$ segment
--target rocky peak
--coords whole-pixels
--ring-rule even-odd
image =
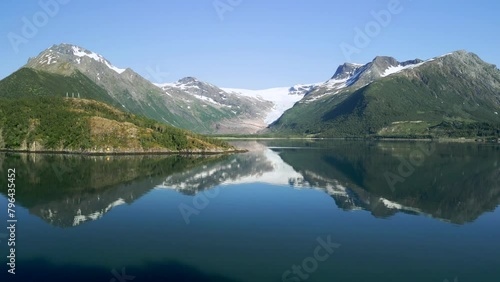
[[[313,90],[317,85],[315,84],[308,84],[306,85],[300,84],[296,85],[295,85],[289,88],[289,94],[292,95],[298,95],[302,96],[307,95],[307,93]]]
[[[364,65],[349,63],[343,63],[345,64],[339,66],[336,71],[334,75],[333,74],[332,79],[337,79],[339,80],[348,78],[354,74],[357,70],[363,66]]]
[[[194,85],[200,83],[200,81],[194,77],[185,77],[183,78],[178,80],[177,83],[179,84],[190,85]]]
[[[395,58],[386,56],[379,56],[375,57],[371,64],[371,67],[380,70],[385,70],[390,67],[394,67],[399,65],[400,64]]]
[[[102,64],[102,67],[107,68],[119,74],[123,73],[127,69],[121,69],[114,66],[106,59],[101,55],[75,45],[63,43],[58,45],[54,45],[40,53],[37,57],[30,59],[27,64],[27,67],[35,68],[50,71],[57,72],[60,68],[58,66],[65,64],[72,65],[74,68],[82,70],[95,69],[101,69],[97,66]]]

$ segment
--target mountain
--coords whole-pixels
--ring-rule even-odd
[[[235,149],[223,141],[198,135],[188,131],[170,126],[160,122],[121,111],[104,103],[88,99],[72,98],[46,97],[37,97],[14,99],[0,99],[0,149],[32,151],[46,151],[92,153],[148,153],[171,152],[227,152]]]
[[[267,127],[268,124],[264,122],[264,118],[268,112],[272,111],[273,103],[267,100],[237,95],[233,93],[229,93],[216,86],[206,82],[201,81],[193,77],[186,77],[174,83],[157,84],[162,90],[165,95],[177,100],[177,106],[184,110],[184,112],[179,111],[175,113],[185,119],[196,120],[201,127],[193,129],[206,133],[254,133]]]
[[[61,44],[52,46],[40,53],[37,57],[29,59],[26,65],[0,82],[0,97],[17,98],[40,96],[73,97],[97,100],[131,113],[143,116],[178,127],[201,133],[255,133],[264,129],[303,96],[310,89],[305,86],[258,91],[230,89],[230,90],[220,88],[192,77],[186,77],[174,83],[154,84],[139,75],[129,68],[123,69],[115,66],[103,56],[81,47],[69,44]]]
[[[24,98],[36,96],[49,96],[90,99],[102,102],[130,113],[143,116],[178,127],[205,134],[249,134],[267,132],[280,134],[319,137],[383,137],[392,138],[477,137],[486,138],[499,136],[500,88],[500,71],[494,66],[482,61],[476,54],[459,51],[425,61],[418,59],[400,62],[391,57],[380,56],[365,65],[346,63],[338,67],[332,78],[323,83],[257,90],[222,88],[192,77],[183,78],[174,83],[155,85],[130,69],[119,68],[99,54],[74,45],[54,45],[28,61],[26,65],[0,82],[0,98]]]
[[[28,92],[19,93],[12,91],[13,95],[37,95],[41,94],[62,97],[80,93],[81,98],[94,99],[107,103],[111,100],[111,105],[119,107],[128,112],[141,115],[176,126],[185,128],[191,125],[177,116],[167,107],[162,93],[151,83],[130,69],[121,69],[116,67],[101,55],[77,46],[68,44],[62,44],[53,46],[40,53],[37,57],[29,59],[27,64],[16,73],[6,78],[9,84],[29,84]],[[74,80],[84,80],[86,86],[81,89],[75,89],[71,86]],[[97,94],[93,94],[92,89],[100,88]],[[36,71],[28,77],[30,73],[25,68]],[[4,93],[0,83],[0,95]],[[23,72],[25,76],[19,76],[18,72]],[[32,88],[33,83],[38,87]],[[65,83],[65,79],[70,81]]]
[[[347,89],[353,91],[365,86],[376,80],[405,69],[417,67],[424,62],[419,59],[412,60],[399,63],[396,59],[391,57],[381,56],[377,57],[371,62],[365,65],[358,64],[346,63],[338,67],[333,77],[321,85],[317,87],[306,96],[306,101],[310,102],[333,93],[334,95],[342,92]]]
[[[186,108],[191,109],[191,118],[208,120],[211,117],[219,117],[214,119],[211,133],[256,133],[264,129],[282,115],[284,111],[290,108],[298,101],[303,98],[308,91],[312,90],[315,85],[297,85],[290,87],[284,87],[259,90],[254,90],[227,88],[220,88],[210,83],[204,82],[192,77],[186,77],[174,83],[157,84],[164,92],[167,95],[171,97],[180,97],[187,104],[180,106]],[[206,117],[207,113],[211,113],[210,117]]]
[[[496,67],[481,60],[477,55],[463,51],[458,51],[425,61],[418,59],[402,62],[390,57],[376,57],[371,63],[360,65],[347,63],[339,67],[331,79],[309,91],[295,106],[287,111],[274,123],[270,126],[270,131],[291,134],[301,134],[313,136],[354,137],[380,136],[385,137],[454,137],[499,136],[500,113],[500,72]]]

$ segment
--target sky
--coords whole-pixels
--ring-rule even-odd
[[[124,68],[128,67],[154,82],[172,82],[189,75],[222,87],[260,89],[326,81],[333,75],[337,67],[345,62],[366,63],[379,55],[391,56],[401,61],[418,58],[427,59],[457,50],[466,50],[475,53],[489,63],[500,65],[500,16],[500,1],[373,0],[346,1],[320,0],[153,0],[146,1],[119,0],[1,0],[0,5],[0,80],[22,67],[28,60],[54,44],[71,43],[101,54],[117,67]]]

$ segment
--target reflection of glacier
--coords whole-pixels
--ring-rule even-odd
[[[322,190],[332,197],[338,207],[344,210],[366,210],[378,217],[389,217],[398,212],[427,216],[446,221],[461,223],[472,221],[487,210],[493,210],[498,204],[500,196],[498,169],[495,169],[496,160],[493,154],[484,149],[464,153],[464,147],[449,145],[438,146],[438,153],[428,157],[426,166],[420,167],[418,172],[407,178],[405,184],[391,191],[383,176],[385,171],[396,171],[400,163],[400,157],[407,158],[415,148],[407,144],[378,143],[376,147],[369,144],[344,142],[337,146],[308,150],[299,146],[270,147],[253,142],[249,153],[235,155],[223,161],[171,175],[156,189],[173,189],[189,195],[217,186],[250,183],[266,183],[274,185],[286,185],[296,189],[311,189]],[[450,164],[449,155],[454,155],[454,162]],[[489,157],[487,161],[477,157],[481,155]],[[392,150],[386,151],[388,145]],[[470,160],[481,162],[476,164]]]
[[[296,171],[292,166],[283,161],[279,152],[254,143],[250,152],[233,156],[228,160],[177,173],[167,177],[163,183],[154,188],[159,189],[173,189],[185,194],[192,195],[216,186],[232,185],[256,183],[264,183],[273,185],[288,186],[297,189],[314,189],[324,191],[334,199],[338,206],[346,210],[357,210],[366,209],[368,204],[351,189],[347,188],[348,184],[343,184],[338,180],[322,176],[310,170],[305,170],[301,172]],[[388,212],[392,210],[410,211],[418,214],[418,209],[406,207],[383,198],[377,199],[386,207]]]
[[[251,183],[267,183],[275,185],[288,185],[292,183],[301,183],[303,179],[301,174],[297,172],[280,158],[278,154],[270,149],[264,148],[261,150],[233,156],[230,160],[210,166],[206,165],[197,169],[183,172],[169,176],[163,183],[155,188],[162,188],[173,189],[184,192],[189,191],[194,192],[207,189],[217,185],[227,185]]]
[[[327,193],[339,208],[346,211],[367,210],[377,217],[388,217],[400,212],[423,215],[459,224],[473,221],[485,212],[492,211],[498,206],[500,197],[500,166],[497,158],[500,147],[479,147],[471,145],[437,145],[436,152],[427,158],[424,165],[392,191],[383,176],[385,171],[397,171],[401,158],[408,158],[413,149],[408,144],[390,143],[379,143],[375,145],[351,142],[344,142],[325,147],[321,143],[314,150],[298,149],[296,145],[283,147],[255,142],[244,143],[250,151],[246,153],[223,156],[199,157],[183,157],[177,156],[147,157],[141,156],[112,158],[40,155],[34,160],[24,155],[19,158],[0,158],[3,164],[0,168],[0,174],[6,175],[5,167],[17,167],[20,173],[16,183],[24,190],[15,198],[18,203],[53,226],[68,227],[99,219],[116,207],[133,202],[153,189],[174,189],[189,196],[217,186],[259,183],[286,186],[292,189],[315,189]],[[52,164],[65,168],[60,180]],[[0,177],[0,186],[7,187],[6,179]]]

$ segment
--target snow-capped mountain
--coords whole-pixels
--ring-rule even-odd
[[[271,110],[267,112],[264,121],[266,124],[270,124],[276,120],[287,110],[291,108],[294,104],[302,99],[306,94],[314,89],[317,84],[298,84],[291,87],[281,87],[259,90],[236,89],[232,88],[221,88],[228,93],[232,93],[243,96],[249,97],[260,100],[270,101],[273,105]]]
[[[55,96],[65,96],[99,100],[132,113],[145,116],[163,122],[200,133],[255,133],[264,129],[297,101],[301,99],[304,93],[311,89],[307,86],[298,85],[294,87],[274,89],[254,92],[259,94],[248,94],[253,91],[243,90],[227,91],[209,83],[201,81],[192,77],[186,77],[174,83],[154,84],[144,78],[129,68],[120,68],[113,64],[103,56],[99,54],[78,46],[69,44],[54,45],[40,53],[37,57],[30,59],[24,68],[32,69],[43,73],[56,74],[58,78],[48,75],[49,79],[42,79],[38,76],[31,78],[35,83],[47,88],[45,92]],[[67,82],[55,91],[53,85],[60,83],[61,76],[67,78]]]
[[[371,83],[376,80],[404,70],[418,67],[426,62],[419,59],[411,60],[403,62],[398,62],[395,58],[383,56],[378,56],[371,62],[363,65],[361,64],[345,63],[338,67],[334,75],[327,81],[319,85],[305,97],[304,102],[310,102],[325,96],[338,94],[348,89],[353,90],[358,89]]]
[[[226,124],[220,124],[218,132],[227,133],[254,133],[266,127],[277,119],[288,109],[292,107],[295,103],[303,98],[305,94],[315,88],[316,84],[300,84],[289,87],[281,87],[259,90],[238,89],[230,88],[220,88],[212,84],[201,81],[193,77],[187,77],[172,83],[155,84],[163,90],[166,95],[182,95],[182,93],[186,93],[200,102],[210,106],[228,110],[235,115],[236,121],[239,125],[232,130],[229,128],[220,128],[234,122],[226,120]],[[253,125],[247,129],[242,128],[241,125],[249,124]]]
[[[201,81],[193,77],[185,77],[173,83],[156,84],[163,92],[165,96],[178,100],[179,107],[189,110],[191,115],[200,117],[200,122],[205,123],[207,127],[203,133],[255,133],[267,127],[267,125],[264,121],[267,112],[272,109],[273,104],[268,101],[229,93],[212,84]]]
[[[81,47],[68,44],[61,44],[50,47],[35,58],[31,58],[25,67],[43,73],[13,74],[9,84],[35,84],[36,91],[64,97],[70,93],[76,97],[99,100],[134,114],[142,115],[174,126],[205,134],[218,133],[223,134],[254,133],[272,131],[304,134],[314,136],[328,131],[331,136],[353,136],[404,131],[404,128],[391,128],[392,124],[427,121],[428,129],[450,117],[458,119],[490,122],[498,120],[499,102],[497,95],[499,73],[497,69],[473,54],[462,50],[424,61],[417,59],[401,62],[391,57],[380,56],[365,65],[348,63],[339,66],[333,76],[323,83],[298,85],[258,90],[222,88],[189,76],[173,83],[155,85],[132,70],[118,67],[101,55]],[[473,111],[466,108],[456,111],[441,108],[446,104],[458,105],[473,99],[481,111]],[[395,81],[394,77],[400,79],[399,83],[406,84],[407,88],[401,88]],[[373,90],[356,95],[350,95],[369,88]],[[373,116],[369,118],[359,113],[365,112]],[[413,111],[418,103],[421,107],[417,112]],[[420,113],[435,113],[423,117]],[[58,77],[43,75],[47,73],[54,74]],[[400,95],[402,91],[407,91],[408,95]],[[61,83],[61,76],[68,79]],[[367,110],[368,101],[372,110]],[[375,85],[380,85],[378,89],[373,89]],[[331,122],[339,124],[331,127]],[[388,101],[395,105],[388,106]],[[429,132],[424,130],[418,134]]]
[[[54,45],[41,53],[35,58],[30,59],[27,66],[35,68],[51,69],[58,68],[62,62],[63,63],[75,64],[79,70],[87,70],[93,64],[98,63],[98,65],[103,65],[109,69],[112,70],[118,74],[122,74],[127,69],[122,69],[115,66],[101,55],[78,46],[64,43],[59,45]]]
[[[475,54],[464,51],[457,51],[424,61],[419,59],[400,62],[391,57],[378,57],[364,65],[346,63],[340,66],[332,77],[309,92],[297,103],[270,126],[270,130],[276,133],[299,134],[321,137],[412,136],[418,136],[424,138],[458,136],[468,137],[485,136],[495,136],[498,127],[500,106],[500,72],[495,66],[484,61]],[[481,131],[474,130],[481,126]]]
[[[24,68],[29,68],[45,73],[60,75],[69,80],[77,80],[78,84],[72,83],[65,89],[61,89],[61,93],[53,93],[54,96],[64,96],[68,93],[79,91],[81,98],[98,100],[132,113],[138,114],[164,122],[177,125],[180,121],[167,106],[162,96],[161,91],[147,80],[129,68],[125,69],[117,67],[101,55],[78,46],[69,44],[54,45],[40,53],[37,57],[30,59]],[[40,81],[41,86],[50,87],[51,81]]]

